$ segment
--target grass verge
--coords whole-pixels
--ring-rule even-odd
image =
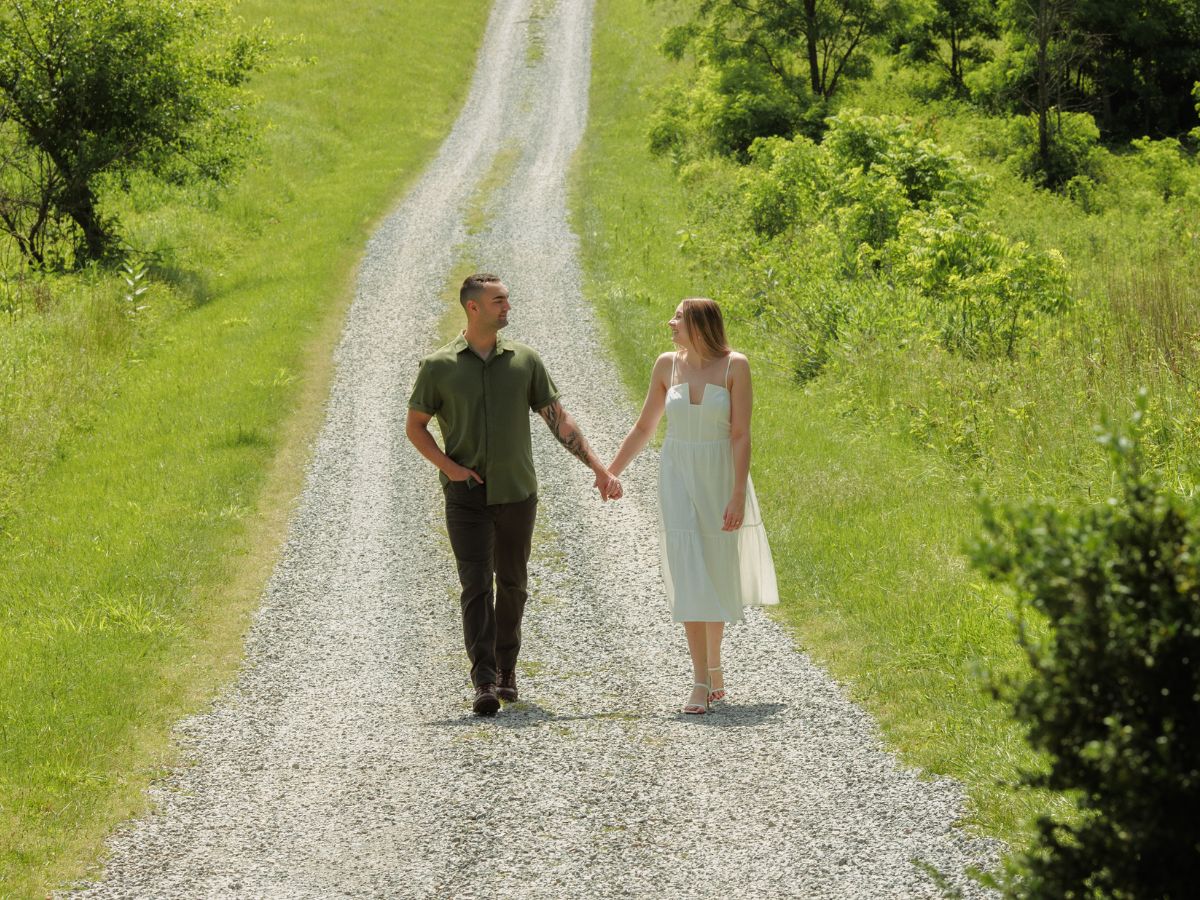
[[[117,201],[132,242],[155,261],[149,302],[160,307],[153,333],[88,395],[89,413],[7,511],[0,565],[5,577],[0,603],[0,896],[36,896],[88,872],[113,824],[144,809],[145,786],[174,759],[169,725],[200,706],[229,679],[240,656],[242,634],[272,563],[321,417],[333,346],[352,292],[355,266],[370,230],[438,147],[465,94],[489,3],[349,0],[334,7],[311,0],[246,0],[238,10],[248,20],[272,17],[279,33],[304,36],[296,58],[259,78],[263,115],[271,124],[260,163],[232,189],[196,197],[144,184]]]
[[[1009,789],[1004,783],[1021,766],[1036,762],[1005,710],[981,691],[976,665],[1009,672],[1022,664],[1004,602],[967,569],[960,545],[977,527],[971,491],[962,477],[935,454],[917,451],[905,437],[870,431],[838,414],[837,387],[815,382],[803,389],[767,367],[757,367],[753,474],[772,538],[784,601],[780,614],[804,647],[878,718],[886,738],[908,762],[964,781],[970,797],[969,824],[1011,842],[1024,839],[1032,816],[1058,800]],[[589,130],[573,177],[575,226],[582,239],[587,290],[604,320],[631,399],[640,402],[654,355],[669,348],[664,324],[680,297],[707,294],[705,273],[695,271],[678,247],[689,198],[666,164],[647,156],[645,128],[653,105],[645,91],[664,80],[670,68],[654,48],[672,10],[640,0],[599,0],[594,41]],[[755,358],[757,337],[750,328],[732,323],[733,342]]]

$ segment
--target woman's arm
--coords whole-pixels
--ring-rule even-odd
[[[725,512],[722,528],[727,531],[738,530],[743,522],[751,453],[751,433],[752,389],[749,362],[742,354],[735,354],[731,361],[729,373],[731,402],[731,444],[734,474],[732,495]]]
[[[672,353],[664,353],[658,357],[652,370],[648,391],[639,417],[622,443],[608,470],[617,477],[641,451],[653,435],[665,409],[665,401],[672,361]]]

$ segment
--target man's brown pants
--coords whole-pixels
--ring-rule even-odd
[[[461,604],[465,645],[471,665],[471,678],[474,685],[497,682],[497,669],[514,669],[521,645],[521,623],[527,596],[527,569],[537,505],[536,494],[523,501],[487,506],[486,487],[471,482],[450,482],[444,486],[447,528],[462,587]]]

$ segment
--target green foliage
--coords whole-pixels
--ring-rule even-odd
[[[1006,34],[997,60],[972,87],[977,98],[984,99],[994,111],[1043,110],[1056,107],[1094,113],[1105,140],[1126,141],[1146,134],[1157,138],[1184,135],[1197,118],[1188,94],[1200,71],[1200,20],[1193,0],[1006,0],[1000,4],[1000,17]]]
[[[678,161],[711,152],[734,156],[743,161],[755,138],[802,133],[817,138],[832,101],[843,85],[871,74],[870,49],[907,17],[907,0],[700,0],[688,20],[667,30],[661,48],[666,55],[678,60],[691,53],[696,71],[664,93],[652,123],[650,143],[654,153],[670,152]]]
[[[1013,148],[1012,160],[1021,175],[1039,185],[1053,189],[1062,187],[1075,178],[1081,176],[1097,181],[1103,180],[1103,154],[1098,145],[1100,133],[1093,118],[1090,114],[1051,110],[1048,115],[1047,152],[1043,157],[1040,146],[1038,117],[1033,114],[1010,119],[1010,135]]]
[[[1096,112],[1104,136],[1124,140],[1146,135],[1157,137],[1181,136],[1196,120],[1188,92],[1200,73],[1200,17],[1195,0],[1075,0],[1071,14],[1076,30],[1090,37],[1093,50],[1081,58],[1078,70],[1084,98]]]
[[[1193,85],[1192,96],[1195,102],[1195,110],[1197,118],[1200,118],[1200,80]],[[1200,145],[1200,125],[1191,130],[1190,135],[1193,142]]]
[[[1186,156],[1180,142],[1173,137],[1155,141],[1146,137],[1132,141],[1131,146],[1136,152],[1135,158],[1140,168],[1148,178],[1156,194],[1165,202],[1181,196],[1187,192],[1193,180],[1190,176],[1195,164]]]
[[[245,159],[253,132],[244,81],[261,63],[267,46],[262,31],[238,32],[225,4],[216,0],[13,0],[0,11],[0,153],[9,165],[0,182],[7,190],[0,200],[0,221],[24,254],[38,265],[51,262],[53,227],[69,220],[77,240],[67,255],[79,263],[107,256],[117,240],[117,223],[101,210],[99,196],[106,183],[124,184],[135,170],[150,172],[173,183],[221,182]]]
[[[1021,606],[1019,640],[1033,668],[1028,680],[997,680],[992,688],[1012,705],[1014,716],[1027,726],[1031,745],[1049,756],[1048,771],[1026,775],[1026,783],[1070,793],[1079,811],[1070,821],[1042,817],[1035,846],[1018,856],[1018,876],[1008,884],[1009,894],[1022,897],[1192,897],[1200,868],[1200,719],[1200,538],[1200,500],[1171,492],[1143,462],[1139,448],[1140,411],[1127,434],[1101,436],[1115,461],[1114,492],[1105,503],[1071,512],[1043,503],[997,509],[984,505],[984,536],[972,550],[975,566],[1015,591]]]
[[[976,207],[984,185],[983,179],[960,156],[950,153],[919,133],[910,122],[893,116],[872,117],[853,109],[830,119],[831,129],[826,143],[834,162],[841,171],[852,172],[860,168],[862,174],[893,178],[899,186],[907,203],[916,209],[936,205],[957,211]]]
[[[906,30],[899,42],[899,55],[907,61],[934,66],[941,70],[953,90],[961,96],[967,93],[965,78],[969,67],[990,60],[992,53],[988,41],[999,35],[998,18],[995,6],[990,0],[932,0],[918,15],[913,25]]]
[[[853,347],[856,335],[891,331],[897,339],[930,338],[953,352],[973,356],[1013,356],[1038,317],[1059,313],[1068,303],[1067,273],[1061,255],[1038,252],[989,228],[977,215],[987,182],[978,172],[902,119],[848,110],[829,119],[826,139],[819,145],[804,137],[759,139],[751,148],[752,164],[739,169],[720,199],[703,208],[688,244],[709,271],[727,273],[732,312],[759,321],[789,359],[788,365],[802,381],[818,375],[835,347]]]
[[[1026,243],[1012,240],[968,217],[956,218],[947,210],[940,209],[929,213],[916,212],[905,217],[893,252],[895,281],[917,287],[923,299],[922,318],[936,327],[942,346],[968,356],[1014,357],[1021,338],[1030,331],[1039,315],[1061,313],[1069,299],[1066,265],[1059,252],[1034,253]]]
[[[897,236],[901,217],[910,210],[940,207],[959,212],[976,207],[984,181],[961,160],[917,133],[908,122],[892,116],[874,117],[850,109],[827,120],[828,132],[820,146],[803,137],[788,141],[778,138],[760,141],[751,149],[755,165],[747,169],[742,189],[746,216],[753,230],[769,237],[798,226],[815,227],[835,219],[845,261],[852,270],[864,244],[870,250],[879,250]]]
[[[654,154],[668,156],[678,168],[690,160],[713,154],[745,159],[749,147],[760,136],[792,133],[811,130],[808,124],[814,116],[819,119],[823,105],[815,103],[801,110],[774,87],[770,74],[761,66],[749,60],[735,60],[724,66],[698,65],[693,81],[687,87],[677,84],[663,90],[651,120],[648,145]]]

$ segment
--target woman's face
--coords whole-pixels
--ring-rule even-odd
[[[684,320],[682,304],[675,311],[673,316],[668,323],[671,333],[672,341],[678,345],[686,345],[689,337],[687,327]]]

